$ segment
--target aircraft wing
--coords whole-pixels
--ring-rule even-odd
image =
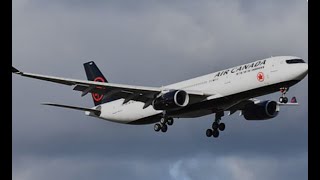
[[[12,68],[12,72],[19,75],[31,78],[57,83],[65,85],[74,86],[73,90],[80,91],[82,92],[82,97],[89,93],[93,93],[104,94],[107,98],[116,99],[124,98],[125,99],[124,103],[129,102],[127,101],[133,100],[138,101],[146,103],[145,104],[144,108],[148,107],[152,102],[157,95],[161,93],[165,89],[155,87],[151,87],[130,85],[110,83],[92,81],[72,79],[43,75],[22,72],[13,67]],[[202,92],[196,91],[190,91],[186,90],[190,97],[190,102],[198,102],[204,100],[208,95]]]
[[[234,113],[239,110],[241,111],[242,110],[249,104],[256,104],[260,102],[261,102],[261,100],[253,98],[249,99],[247,99],[239,102],[226,110],[227,111],[229,111],[229,115],[233,114]],[[296,100],[296,99],[297,98],[293,97],[290,102],[286,103],[283,103],[277,102],[279,106],[298,106],[299,104]]]

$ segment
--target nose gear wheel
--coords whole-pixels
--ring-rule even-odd
[[[287,87],[282,87],[281,86],[280,91],[282,94],[280,98],[279,97],[279,102],[282,103],[287,103],[288,102],[288,98],[284,95],[288,92],[289,88]]]

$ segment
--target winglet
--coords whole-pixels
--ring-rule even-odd
[[[21,72],[17,69],[12,66],[12,73],[19,74],[23,73]]]
[[[291,102],[292,103],[297,103],[296,97],[292,97]]]

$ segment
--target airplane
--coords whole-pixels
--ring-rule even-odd
[[[294,96],[289,103],[286,94],[290,87],[301,81],[308,73],[308,64],[301,58],[293,56],[277,56],[259,60],[184,81],[161,87],[151,87],[121,84],[111,83],[105,78],[95,63],[91,61],[83,64],[86,74],[88,80],[80,80],[28,73],[22,72],[12,66],[12,73],[27,77],[66,85],[73,86],[73,90],[82,92],[82,97],[90,93],[94,102],[94,107],[89,108],[50,103],[42,103],[46,105],[84,111],[85,115],[94,117],[118,123],[138,125],[153,124],[156,132],[166,132],[169,126],[173,125],[175,118],[195,118],[211,114],[215,114],[215,118],[210,128],[206,130],[206,136],[217,138],[220,132],[225,130],[225,124],[220,121],[227,111],[229,116],[238,111],[243,115],[246,120],[268,120],[276,117],[280,110],[280,106],[294,106],[299,104]],[[269,100],[258,100],[256,97],[277,92],[280,91],[281,95],[279,101]]]

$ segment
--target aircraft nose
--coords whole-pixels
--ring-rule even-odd
[[[299,79],[303,80],[302,79],[308,74],[308,64],[306,63],[302,64],[301,63],[299,70],[300,68],[300,72]]]
[[[308,64],[305,63],[305,65],[304,63],[302,68],[304,73],[307,74],[308,72]]]

